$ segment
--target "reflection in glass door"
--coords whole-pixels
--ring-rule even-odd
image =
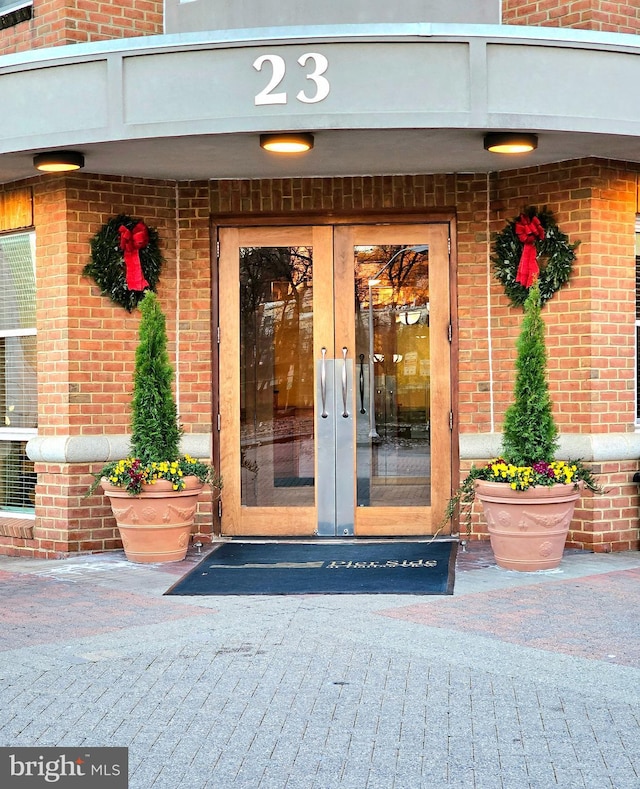
[[[240,308],[240,388],[241,502],[244,507],[283,506],[294,507],[314,505],[314,437],[313,276],[312,246],[289,247],[239,247]]]
[[[431,503],[430,451],[430,394],[431,386],[429,304],[429,247],[424,244],[404,246],[390,245],[355,246],[356,350],[359,369],[359,396],[357,426],[357,503],[358,507],[427,506]]]
[[[337,256],[349,254],[353,276],[354,307],[352,315],[352,337],[355,348],[356,382],[355,458],[356,480],[355,535],[360,536],[402,536],[444,533],[443,515],[451,489],[452,472],[451,337],[451,308],[449,266],[449,233],[447,224],[421,225],[369,225],[335,228]]]

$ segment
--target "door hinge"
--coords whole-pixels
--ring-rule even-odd
[[[218,502],[218,517],[221,518],[222,516],[222,501],[219,497]]]
[[[216,242],[216,257],[218,261],[220,257],[220,242],[218,239]]]
[[[450,257],[451,251],[451,237],[448,237],[447,241],[448,253]]]
[[[448,328],[448,340],[450,344],[452,341],[452,325],[453,324],[449,323]]]
[[[216,333],[217,337],[217,343],[219,346],[220,342],[221,334],[220,326],[218,326],[217,329]]]
[[[453,428],[453,413],[451,410],[449,413],[449,428],[452,432]]]
[[[219,433],[221,429],[221,415],[219,412],[217,415],[217,429]]]

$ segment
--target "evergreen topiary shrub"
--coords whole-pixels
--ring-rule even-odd
[[[135,369],[133,383],[131,448],[133,455],[145,464],[155,461],[175,461],[180,455],[180,439],[182,431],[178,424],[177,411],[172,386],[174,374],[167,350],[166,320],[155,293],[148,290],[140,304],[141,318],[139,329],[139,342],[135,356]]]
[[[144,485],[153,485],[159,480],[170,481],[174,490],[184,490],[186,477],[193,476],[219,490],[223,482],[210,464],[180,452],[180,441],[183,431],[178,421],[177,409],[172,387],[174,374],[167,350],[166,320],[155,293],[148,290],[140,303],[141,317],[138,346],[136,350],[131,409],[131,453],[127,458],[109,462],[96,474],[87,495],[93,493],[103,480],[134,495],[141,494]]]
[[[545,341],[545,325],[541,316],[541,302],[539,286],[537,282],[530,288],[524,307],[524,318],[517,343],[516,376],[513,402],[507,410],[503,427],[502,456],[507,463],[517,466],[532,466],[538,462],[552,463],[556,452],[558,431],[553,416],[547,378],[547,357]]]
[[[545,326],[541,316],[541,299],[539,286],[536,281],[531,287],[524,306],[524,316],[517,344],[516,375],[513,402],[506,411],[503,429],[502,455],[481,467],[473,466],[448,503],[443,521],[444,525],[457,516],[466,523],[467,535],[471,529],[472,509],[476,494],[476,480],[483,480],[504,484],[515,490],[523,491],[536,486],[550,487],[557,484],[577,486],[581,483],[595,493],[604,493],[590,470],[579,460],[555,460],[558,443],[558,432],[553,415],[547,377],[547,357],[545,339]]]

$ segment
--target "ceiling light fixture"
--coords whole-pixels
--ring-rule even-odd
[[[484,146],[485,150],[496,153],[509,154],[522,153],[529,152],[537,148],[538,142],[537,134],[529,133],[506,132],[504,133],[489,133],[484,136]]]
[[[73,151],[52,151],[38,154],[34,156],[33,163],[35,168],[43,172],[66,172],[81,169],[85,165],[84,157],[81,153]]]
[[[260,134],[260,146],[265,150],[278,153],[299,153],[308,151],[314,147],[314,138],[312,134],[308,133],[282,133],[280,134]]]

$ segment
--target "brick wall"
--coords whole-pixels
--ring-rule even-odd
[[[570,284],[554,296],[542,311],[548,328],[549,378],[557,424],[562,433],[610,433],[634,431],[635,300],[634,229],[637,200],[637,173],[634,168],[603,160],[584,160],[491,174],[294,179],[213,182],[211,186],[211,207],[215,215],[322,210],[327,212],[397,209],[439,209],[456,207],[459,359],[458,415],[461,434],[499,431],[512,397],[515,345],[523,312],[510,306],[497,280],[491,275],[491,238],[527,205],[547,206],[571,241],[581,241]],[[569,544],[601,551],[638,548],[638,489],[632,478],[638,462],[597,464],[592,467],[609,493],[599,497],[586,492],[577,510]],[[471,538],[486,537],[486,529],[476,510]]]
[[[563,432],[615,433],[634,430],[635,279],[634,258],[634,227],[637,204],[637,173],[632,169],[603,160],[571,162],[500,174],[493,177],[491,195],[491,232],[498,232],[504,228],[506,220],[515,216],[527,205],[547,206],[571,241],[580,241],[576,263],[569,285],[556,294],[543,309],[548,332],[549,372],[550,388],[559,429]],[[511,396],[511,368],[515,353],[513,338],[518,329],[520,313],[509,305],[498,284],[492,280],[492,335],[494,356],[496,417],[498,429]]]
[[[547,206],[571,241],[581,241],[570,285],[561,290],[545,307],[544,316],[548,327],[549,379],[559,429],[563,432],[625,432],[634,429],[635,216],[637,205],[637,175],[633,169],[603,160],[587,160],[484,175],[400,176],[212,182],[211,204],[213,214],[282,213],[309,210],[334,212],[394,209],[455,209],[457,233],[459,360],[459,419],[462,432],[489,432],[500,429],[506,408],[511,403],[516,340],[523,311],[511,307],[497,280],[491,275],[491,238],[528,205]]]
[[[32,18],[0,31],[0,55],[40,48],[95,41],[159,34],[163,33],[163,0],[141,0],[103,3],[99,0],[34,0]]]
[[[190,426],[190,432],[207,434],[211,429],[212,387],[211,352],[212,331],[211,298],[211,265],[212,255],[210,231],[209,183],[181,184],[178,191],[177,240],[179,278],[176,289],[179,297],[177,304],[179,376],[179,404],[181,419]]]
[[[595,496],[589,493],[583,495],[576,510],[567,542],[568,547],[586,548],[598,552],[606,552],[638,549],[638,519],[639,505],[638,486],[631,481],[638,466],[637,461],[628,462],[610,462],[594,465],[593,470],[598,474],[598,478],[605,488],[605,494]]]
[[[128,312],[101,295],[97,284],[81,275],[90,253],[89,239],[113,216],[122,213],[141,219],[158,230],[165,262],[157,291],[167,319],[170,357],[176,368],[175,392],[184,432],[211,432],[211,280],[208,193],[206,185],[185,184],[181,193],[175,183],[76,174],[32,179],[37,246],[36,267],[38,285],[39,403],[39,434],[49,436],[117,434],[129,433],[130,399],[139,314]],[[0,549],[5,553],[54,556],[77,551],[108,550],[120,545],[110,509],[101,492],[85,500],[84,495],[98,465],[68,464],[37,462],[36,519],[32,539],[0,536]],[[211,534],[212,507],[210,498],[202,497],[196,523],[199,536]]]
[[[572,241],[581,241],[571,281],[542,309],[547,331],[549,382],[556,420],[561,433],[621,433],[634,431],[635,299],[634,226],[637,209],[637,168],[602,159],[562,163],[491,175],[489,220],[492,234],[498,232],[527,205],[547,206]],[[510,306],[498,283],[492,278],[488,303],[478,289],[474,313],[490,316],[493,399],[493,424],[476,407],[486,402],[487,381],[477,372],[476,359],[481,355],[485,334],[465,311],[464,279],[482,278],[480,241],[477,234],[477,263],[459,256],[460,308],[460,415],[461,433],[501,429],[506,407],[511,403],[516,339],[522,313]],[[601,551],[638,548],[638,489],[631,479],[639,464],[635,462],[594,464],[593,469],[608,493],[599,497],[587,492],[577,507],[569,544]],[[472,534],[485,536],[485,529],[476,512]]]
[[[42,357],[39,372],[41,384],[40,429],[48,435],[116,433],[126,432],[129,424],[128,396],[133,369],[133,352],[137,338],[138,312],[130,313],[100,295],[98,286],[81,274],[89,258],[89,240],[109,218],[120,213],[131,215],[158,229],[165,261],[158,293],[165,310],[170,341],[175,345],[176,267],[175,194],[173,184],[128,180],[123,178],[76,175],[62,178],[42,178],[36,183],[37,273],[39,284],[47,298],[39,300],[38,325],[40,347],[50,350]],[[49,365],[52,353],[56,365]]]
[[[588,29],[610,32],[637,34],[640,30],[640,7],[635,0],[624,2],[615,2],[608,0],[503,0],[502,23],[510,25],[545,26]]]
[[[392,209],[411,209],[452,210],[456,203],[456,175],[395,175],[391,176],[364,176],[340,178],[285,178],[269,180],[228,180],[211,183],[211,210],[214,216],[228,214],[240,214],[279,213],[313,211],[342,212]]]
[[[527,205],[549,206],[562,229],[581,243],[571,283],[546,304],[543,313],[548,329],[550,387],[561,432],[599,433],[633,431],[635,281],[634,272],[634,227],[638,190],[635,169],[604,160],[588,160],[486,175],[453,175],[235,181],[183,184],[82,174],[33,178],[39,291],[38,326],[42,360],[39,369],[41,435],[121,433],[129,431],[129,404],[138,319],[99,295],[97,286],[81,274],[89,254],[89,239],[113,214],[128,213],[158,228],[166,260],[158,292],[167,317],[171,354],[177,369],[176,391],[181,418],[187,432],[210,433],[212,400],[211,337],[211,260],[210,215],[276,213],[308,211],[359,212],[399,209],[451,212],[456,215],[459,352],[459,420],[461,433],[487,433],[499,429],[512,394],[515,345],[522,313],[509,305],[490,268],[491,237]],[[0,537],[0,549],[42,555],[114,548],[118,543],[109,509],[101,495],[83,499],[92,468],[85,464],[39,463],[35,537]],[[596,465],[609,492],[606,497],[585,496],[577,510],[571,542],[601,550],[637,546],[637,486],[631,483],[637,462]],[[198,521],[201,535],[211,532],[211,502],[205,502]],[[473,536],[485,533],[476,515]]]

